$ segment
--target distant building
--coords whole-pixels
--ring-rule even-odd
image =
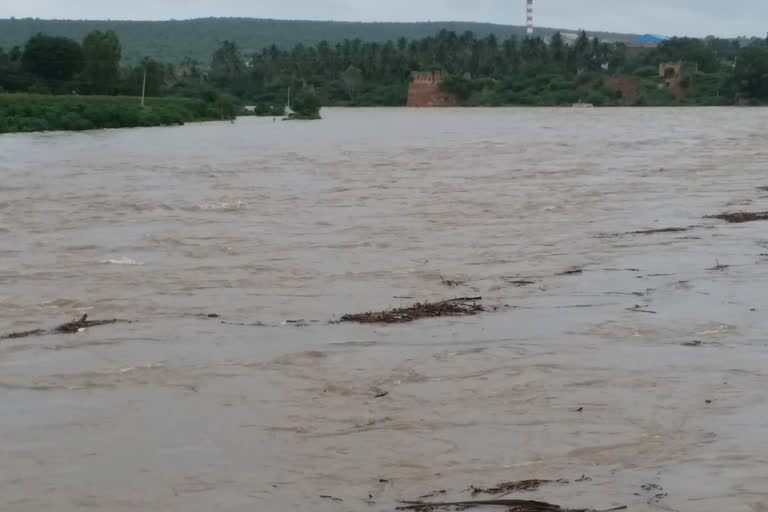
[[[628,52],[631,55],[636,55],[644,53],[658,46],[661,42],[669,40],[669,38],[665,36],[653,34],[645,34],[640,36],[639,36],[627,44]]]
[[[657,43],[668,40],[669,38],[665,36],[652,34],[645,34],[640,36],[639,36],[632,41],[635,42],[642,43],[644,42]]]

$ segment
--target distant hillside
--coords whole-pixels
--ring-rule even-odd
[[[53,35],[61,35],[80,40],[92,29],[112,29],[118,34],[123,46],[123,59],[130,62],[149,56],[164,62],[177,62],[187,56],[206,64],[217,47],[224,40],[235,41],[247,54],[275,44],[281,47],[292,47],[299,43],[313,45],[323,40],[333,43],[347,39],[359,38],[364,41],[384,41],[401,38],[416,39],[432,35],[443,29],[459,32],[470,31],[482,36],[492,33],[501,38],[524,35],[524,27],[480,23],[458,22],[371,23],[359,22],[299,21],[241,18],[207,18],[194,20],[146,21],[0,19],[0,47],[7,49],[24,43],[30,36],[40,32]],[[604,39],[624,41],[631,39],[634,35],[595,32],[590,34]],[[556,29],[540,28],[537,33],[543,35],[551,34]]]

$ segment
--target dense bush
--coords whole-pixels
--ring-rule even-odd
[[[309,120],[320,119],[320,115],[321,101],[313,87],[304,87],[296,96],[291,106],[294,112],[290,116],[291,119],[300,119]]]
[[[138,98],[131,97],[75,96],[51,96],[16,94],[0,94],[0,132],[24,132],[54,130],[84,130],[98,128],[112,128],[182,124],[186,122],[221,118],[221,108],[215,105],[210,105],[200,100],[175,98],[150,98],[146,100],[146,106],[142,107]],[[226,115],[230,119],[233,114],[228,109],[224,109]]]

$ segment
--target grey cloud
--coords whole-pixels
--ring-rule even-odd
[[[261,18],[387,21],[457,20],[517,24],[524,24],[524,0],[359,0],[135,0],[128,2],[101,0],[26,0],[22,1],[6,0],[0,6],[0,17],[82,18],[97,19],[179,19],[214,16],[244,16]],[[768,19],[768,1],[762,0],[634,0],[534,0],[537,25],[573,29],[580,28],[624,32],[703,36],[710,34],[723,36],[764,35],[768,27],[762,20]]]

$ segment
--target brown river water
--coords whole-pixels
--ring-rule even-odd
[[[445,499],[468,499],[467,487],[531,478],[571,480],[509,497],[538,499],[576,508],[628,505],[631,511],[768,512],[768,315],[768,223],[730,224],[702,217],[730,210],[768,211],[768,173],[768,109],[715,109],[326,110],[320,123],[275,122],[270,118],[163,128],[0,136],[0,334],[59,325],[81,315],[137,321],[63,334],[0,341],[0,511],[392,511],[399,501],[446,489]],[[482,295],[484,304],[500,310],[470,317],[429,319],[405,325],[332,324],[340,315],[466,295]],[[638,230],[691,226],[690,231],[617,235]],[[467,283],[449,289],[443,278]],[[558,275],[575,267],[584,273]]]

